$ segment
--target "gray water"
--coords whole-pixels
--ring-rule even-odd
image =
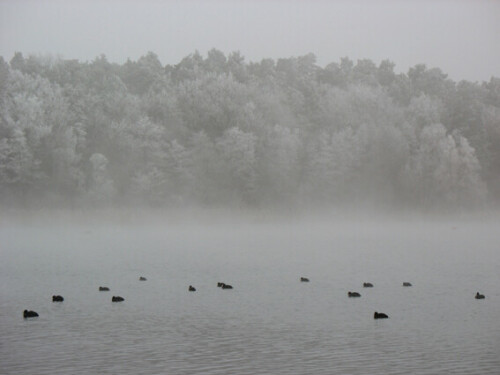
[[[253,223],[189,225],[180,223],[101,225],[88,222],[72,225],[47,222],[43,224],[2,224],[0,232],[0,374],[482,374],[500,374],[500,227],[497,222],[352,222],[315,224],[286,223],[275,225]],[[23,309],[32,309],[41,314],[39,318],[23,320]],[[391,317],[387,320],[373,320],[374,311],[385,312]],[[215,285],[220,281],[234,285],[234,290],[222,290]],[[52,303],[51,296],[60,293],[66,300],[62,303]],[[347,291],[359,291],[362,298],[347,298]],[[124,296],[124,303],[110,303],[113,295]],[[485,300],[474,300],[477,290],[487,295]],[[376,285],[371,289],[361,288],[365,280]],[[98,286],[110,286],[111,292],[98,292]],[[402,281],[410,281],[414,287],[402,288]],[[299,283],[300,276],[309,277],[310,283]],[[187,291],[190,283],[198,289],[193,294]],[[137,281],[140,275],[148,278],[146,282]]]

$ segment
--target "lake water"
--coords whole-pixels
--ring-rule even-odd
[[[385,222],[368,221],[332,222],[320,224],[284,223],[277,225],[238,222],[230,224],[210,223],[191,225],[169,221],[152,224],[129,223],[100,225],[88,221],[72,225],[48,221],[43,224],[18,224],[4,222],[0,228],[0,374],[395,374],[500,374],[500,227],[498,222],[437,221],[424,223],[413,220]],[[41,314],[39,318],[23,320],[23,309],[32,309]],[[385,312],[391,317],[386,320],[373,320],[374,311]],[[220,281],[234,285],[234,290],[222,290],[215,285]],[[51,296],[60,293],[66,300],[62,303],[52,303]],[[361,292],[362,298],[347,298],[347,291]],[[124,303],[111,303],[112,295],[125,297]],[[476,291],[486,294],[486,300],[474,300]],[[364,281],[374,283],[374,289],[361,288]],[[98,286],[110,286],[111,292],[98,292]],[[301,275],[310,278],[310,283],[298,282]],[[410,281],[414,287],[402,288],[403,281]],[[197,292],[188,293],[188,285],[196,286]],[[145,282],[138,281],[140,275],[148,278]]]

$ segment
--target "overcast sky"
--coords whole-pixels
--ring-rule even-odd
[[[135,60],[149,51],[155,52],[164,64],[176,64],[184,57],[197,50],[204,55],[213,47],[225,52],[240,51],[247,61],[259,61],[263,58],[274,58],[298,56],[311,52],[316,55],[318,64],[322,66],[346,56],[354,60],[368,58],[377,63],[387,58],[396,63],[396,70],[406,72],[410,66],[424,62],[429,67],[439,67],[454,80],[489,80],[492,75],[500,78],[500,0],[469,0],[465,1],[423,0],[310,1],[260,0],[154,1],[78,0],[66,1],[44,0],[0,0],[0,55],[9,61],[16,50],[25,54],[49,54],[82,61],[90,61],[104,53],[110,61],[122,63],[128,58]]]

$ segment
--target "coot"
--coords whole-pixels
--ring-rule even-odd
[[[374,315],[374,319],[385,319],[389,318],[387,314],[383,313],[381,313],[375,312]]]
[[[26,320],[26,318],[38,317],[39,315],[35,311],[31,311],[25,310],[24,309],[23,316]]]

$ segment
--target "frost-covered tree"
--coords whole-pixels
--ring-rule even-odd
[[[422,131],[417,152],[409,162],[406,171],[408,184],[410,185],[417,203],[429,207],[435,206],[439,207],[466,206],[472,203],[480,202],[485,198],[486,192],[485,186],[480,176],[480,167],[474,151],[469,145],[466,139],[458,134],[453,135],[447,133],[445,127],[441,124],[433,124],[425,127]]]
[[[256,173],[255,169],[256,165],[256,138],[253,134],[244,132],[237,127],[233,127],[225,131],[218,141],[216,145],[223,166],[224,176],[221,176],[222,187],[229,193],[229,200],[237,204],[244,203],[250,204],[255,202],[256,178]]]
[[[108,160],[103,154],[95,153],[89,159],[91,169],[88,184],[88,198],[91,203],[99,204],[110,204],[115,195],[115,189],[113,181],[109,175],[108,168]]]
[[[259,199],[267,205],[279,206],[286,205],[296,205],[300,188],[300,177],[302,165],[301,158],[301,142],[298,130],[285,127],[277,124],[268,130],[262,137],[257,146],[257,163],[256,168]]]
[[[225,54],[213,48],[205,57],[196,51],[176,64],[165,66],[153,52],[121,65],[110,63],[104,54],[89,62],[16,53],[9,62],[0,57],[0,200],[14,204],[63,205],[89,201],[166,207],[187,205],[265,207],[320,207],[328,209],[366,205],[420,207],[467,207],[500,201],[500,80],[495,77],[484,83],[455,82],[439,69],[418,65],[399,75],[394,72],[395,64],[386,59],[378,65],[368,59],[353,61],[346,57],[321,67],[313,54],[248,63],[239,52]]]

